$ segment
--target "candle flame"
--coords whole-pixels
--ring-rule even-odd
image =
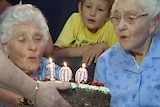
[[[86,64],[84,63],[82,63],[82,68],[85,68],[86,66]]]
[[[67,62],[63,62],[63,64],[66,68],[67,65]]]
[[[49,62],[52,63],[52,61],[53,61],[51,57],[49,57]]]

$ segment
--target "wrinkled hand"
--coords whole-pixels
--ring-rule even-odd
[[[12,100],[8,103],[8,107],[18,107],[19,105],[19,100],[21,97],[21,96],[15,93],[11,93],[13,94],[10,94],[10,100]]]
[[[95,44],[91,46],[87,49],[87,51],[83,54],[82,58],[83,56],[83,62],[84,62],[88,65],[89,65],[93,62],[96,63],[99,56],[107,49],[108,49],[108,45],[106,43],[102,42],[100,43]]]
[[[70,88],[70,83],[68,82],[57,83],[56,81],[51,81],[47,82],[44,82],[40,83],[40,87],[37,93],[35,106],[33,107],[71,107],[69,103],[62,98],[62,97],[57,90],[57,89],[62,90],[64,90]]]

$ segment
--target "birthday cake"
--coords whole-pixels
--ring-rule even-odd
[[[77,85],[77,84],[72,82],[71,85],[71,89],[67,90],[59,91],[60,93],[66,101],[68,101],[72,106],[73,107],[110,107],[110,100],[111,96],[109,92],[109,89],[107,87],[101,86],[96,86],[92,84],[88,85],[90,84],[81,84]]]

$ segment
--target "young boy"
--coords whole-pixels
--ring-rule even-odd
[[[110,47],[117,43],[118,41],[117,37],[114,30],[113,26],[109,20],[110,12],[111,7],[114,1],[115,0],[81,0],[78,5],[78,7],[79,13],[76,13],[72,14],[66,23],[62,31],[54,45],[55,46],[54,55],[57,57],[82,57],[83,62],[84,62],[88,65],[90,65],[93,61],[96,62],[100,54]]]

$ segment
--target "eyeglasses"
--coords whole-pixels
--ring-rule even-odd
[[[132,14],[125,14],[123,17],[124,21],[129,24],[133,24],[136,23],[139,18],[147,16],[149,14],[145,14],[137,16],[138,15]],[[119,15],[114,15],[116,16],[111,16],[110,18],[111,22],[115,25],[119,24],[122,17]]]

